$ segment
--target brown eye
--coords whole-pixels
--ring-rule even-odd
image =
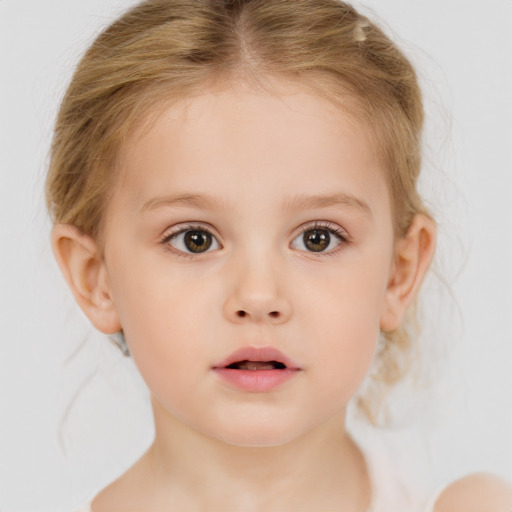
[[[163,243],[167,243],[179,251],[186,253],[192,253],[197,254],[206,252],[210,250],[219,249],[220,245],[216,238],[207,230],[198,228],[196,229],[186,229],[172,235],[165,239]]]
[[[331,238],[328,230],[324,229],[315,229],[306,231],[303,236],[303,241],[306,248],[313,252],[322,252],[329,246]]]
[[[204,231],[194,230],[196,231],[189,231],[185,233],[184,242],[186,247],[192,252],[197,253],[204,252],[208,250],[212,244],[212,238],[211,234]]]
[[[313,225],[308,229],[306,229],[292,242],[291,247],[305,252],[320,253],[332,253],[335,248],[341,244],[347,242],[347,235],[336,225],[321,225]]]

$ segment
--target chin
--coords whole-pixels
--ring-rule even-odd
[[[224,425],[220,426],[214,430],[210,430],[209,435],[224,443],[232,446],[248,448],[259,448],[283,446],[302,436],[308,429],[300,429],[297,425],[293,425],[290,421],[280,421],[276,418],[260,421],[242,421],[232,422],[228,425]]]

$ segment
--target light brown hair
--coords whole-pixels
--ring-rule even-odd
[[[163,103],[189,96],[210,84],[243,80],[257,87],[265,87],[265,78],[272,77],[288,80],[322,95],[354,116],[369,128],[386,172],[392,199],[395,236],[405,235],[415,213],[427,213],[415,186],[421,168],[422,98],[415,71],[406,57],[382,31],[348,4],[337,0],[153,0],[146,0],[130,10],[100,34],[79,63],[62,103],[56,123],[46,188],[47,204],[53,221],[73,224],[92,237],[100,237],[102,220],[109,196],[113,193],[120,149],[133,128]],[[411,340],[409,322],[397,331],[386,334],[387,341],[379,354],[379,384],[390,386],[399,381],[408,368]],[[371,419],[375,419],[375,399],[361,398],[360,404]]]

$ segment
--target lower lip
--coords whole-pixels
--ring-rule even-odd
[[[273,390],[291,379],[299,373],[299,369],[263,370],[240,370],[225,368],[216,368],[214,369],[223,380],[237,388],[245,391],[254,392],[265,392]]]

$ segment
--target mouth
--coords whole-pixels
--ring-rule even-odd
[[[288,368],[284,363],[277,361],[254,361],[244,360],[229,364],[226,368],[236,370],[248,370],[252,371],[265,370],[282,370]]]
[[[225,359],[214,366],[213,369],[250,370],[248,371],[269,370],[287,370],[285,369],[298,370],[302,369],[296,363],[276,348],[268,346],[254,347],[256,346],[249,346],[237,350],[231,354]]]
[[[269,392],[291,380],[300,373],[301,368],[289,358],[273,347],[246,347],[236,351],[221,362],[212,368],[222,381],[230,386],[242,391],[256,393]]]

